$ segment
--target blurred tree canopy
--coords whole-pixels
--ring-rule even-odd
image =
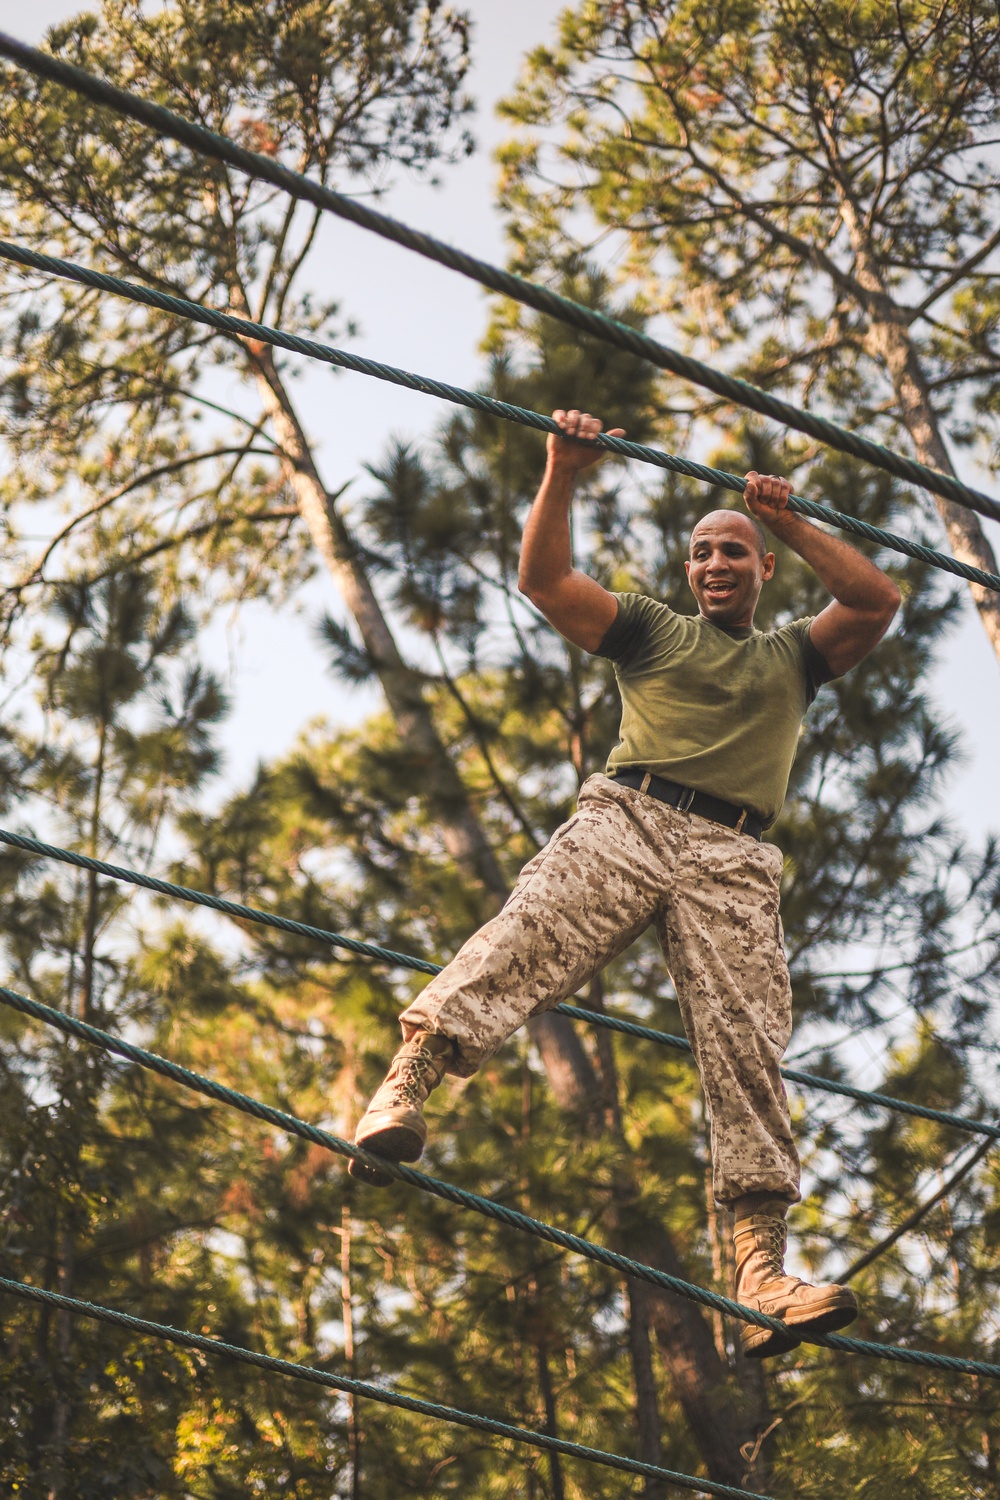
[[[621,257],[652,309],[662,310],[715,357],[731,346],[746,377],[834,412],[838,420],[883,427],[887,443],[910,444],[921,461],[953,474],[952,446],[965,447],[997,473],[1000,261],[996,143],[1000,112],[1000,31],[991,1],[873,0],[849,7],[812,0],[591,0],[564,11],[555,44],[534,50],[505,113],[520,129],[503,152],[503,198],[523,261],[531,267],[619,240]],[[995,552],[978,518],[950,502],[934,501],[955,556],[993,569]],[[987,590],[971,591],[994,650],[1000,657],[1000,602]]]
[[[11,276],[0,301],[7,536],[6,662],[29,672],[35,704],[2,726],[3,817],[79,849],[441,960],[455,949],[569,811],[580,781],[604,764],[619,712],[610,667],[565,645],[517,595],[519,530],[541,466],[540,436],[465,413],[373,459],[348,520],[321,480],[287,367],[159,316]],[[592,1444],[783,1496],[997,1496],[997,1396],[987,1383],[800,1350],[764,1368],[746,1365],[725,1322],[401,1187],[377,1194],[349,1180],[339,1161],[0,1010],[0,1268],[3,1274]],[[960,605],[937,575],[892,558],[905,603],[898,629],[860,669],[823,690],[810,716],[776,839],[785,853],[783,905],[802,1049],[812,1068],[941,1107],[982,1113],[996,1083],[996,989],[1000,960],[1000,859],[994,843],[963,841],[940,814],[939,793],[960,745],[926,693],[927,673]],[[490,1441],[6,1301],[0,1304],[0,1477],[17,1496],[221,1500],[249,1493],[379,1500],[402,1493],[565,1500],[622,1494],[611,1473]],[[0,929],[11,984],[295,1113],[347,1134],[397,1042],[395,1016],[422,978],[163,902],[8,850],[0,856]],[[154,14],[120,3],[51,34],[53,47],[338,182],[446,161],[463,146],[466,21],[440,6],[311,2],[277,6],[169,5]],[[515,1038],[478,1076],[434,1095],[428,1169],[702,1283],[727,1287],[730,1226],[710,1196],[706,1126],[694,1069],[676,1053],[556,1019]],[[293,326],[317,328],[336,315],[300,290],[316,223],[185,153],[11,73],[1,106],[4,232]],[[794,1222],[805,1267],[857,1279],[865,1336],[996,1359],[1000,1203],[993,1157],[938,1125],[794,1096],[808,1192]],[[259,595],[280,607],[319,559],[341,597],[317,627],[341,685],[379,683],[384,705],[355,730],[319,723],[242,787],[217,788],[225,694],[199,661],[199,628],[225,600]],[[484,389],[515,403],[621,413],[632,437],[674,437],[688,419],[674,391],[634,359],[503,306],[490,328]],[[688,609],[682,562],[690,524],[725,496],[607,463],[588,482],[574,521],[579,561],[610,587],[644,589]],[[679,1015],[660,954],[644,938],[597,979],[580,1001],[678,1032]],[[845,459],[792,449],[797,482],[881,526],[920,514],[914,496]],[[555,267],[568,293],[641,324],[650,310],[575,250]],[[763,628],[821,608],[824,593],[799,560],[783,551],[759,618]],[[734,417],[716,436],[724,466],[775,469],[790,457],[760,426]],[[26,514],[52,533],[42,555],[17,543]],[[220,411],[217,363],[239,376],[239,399]],[[751,327],[734,347],[756,359]]]

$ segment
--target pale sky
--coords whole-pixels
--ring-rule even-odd
[[[312,260],[312,283],[320,295],[336,297],[361,327],[355,350],[460,385],[475,386],[483,373],[478,349],[486,321],[486,295],[470,282],[329,216]],[[304,722],[318,715],[353,723],[376,699],[345,690],[332,679],[313,640],[312,622],[323,608],[341,614],[332,586],[323,576],[310,585],[296,605],[278,615],[260,605],[243,610],[238,621],[215,625],[204,642],[205,658],[225,675],[235,706],[224,734],[227,787],[243,782],[258,759],[276,756],[291,745]],[[482,256],[502,263],[505,255],[501,221],[494,204],[495,168],[490,155],[505,131],[493,117],[494,102],[511,88],[523,53],[548,38],[561,5],[550,0],[466,0],[474,20],[472,89],[480,108],[472,126],[480,146],[474,157],[445,172],[443,187],[399,179],[379,205],[387,212]],[[940,706],[961,729],[967,763],[952,777],[945,803],[976,844],[988,828],[1000,829],[997,791],[1000,736],[1000,672],[969,601],[962,625],[950,640],[932,686]],[[358,474],[362,463],[378,460],[391,433],[417,438],[432,431],[445,411],[440,403],[350,374],[334,375],[312,364],[297,385],[307,423],[317,441],[325,480],[331,489]],[[0,26],[36,44],[48,26],[85,8],[62,0],[37,0],[31,7],[0,0]],[[969,474],[981,487],[994,488],[981,474]],[[1000,527],[991,527],[995,542],[1000,544]]]

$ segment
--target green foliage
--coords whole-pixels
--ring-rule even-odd
[[[599,1445],[634,1451],[627,1307],[615,1278],[397,1188],[381,1196],[350,1185],[334,1160],[17,1026],[9,1026],[4,1105],[5,1267],[94,1297],[286,1355],[380,1379]],[[190,800],[212,768],[217,693],[191,663],[187,622],[130,576],[63,598],[38,643],[39,679],[50,707],[46,753],[21,744],[24,771],[87,839],[102,723],[110,798],[102,836],[149,853],[151,784],[180,854],[170,872],[187,882],[444,959],[477,921],[477,906],[403,768],[408,750],[387,718],[346,735],[311,729],[296,753],[214,808]],[[785,913],[800,1019],[867,1028],[874,1038],[900,996],[924,1019],[871,1082],[946,1107],[974,1108],[1000,953],[997,855],[956,846],[932,803],[953,752],[920,687],[955,604],[922,569],[902,565],[903,626],[863,669],[820,694],[778,835],[787,853]],[[567,812],[578,780],[602,764],[617,707],[607,665],[564,647],[516,595],[515,542],[538,460],[532,437],[466,418],[449,423],[426,455],[412,448],[374,466],[360,534],[424,653],[438,723],[510,875]],[[16,1418],[1,1449],[8,1474],[80,1472],[92,1493],[226,1495],[255,1484],[304,1496],[348,1492],[356,1471],[364,1493],[553,1494],[549,1460],[476,1445],[394,1414],[325,1402],[90,1329],[38,1330],[36,1313],[8,1316],[4,1360]],[[101,892],[95,1008],[139,1027],[158,1049],[240,1088],[347,1132],[393,1046],[394,1015],[422,981],[257,929],[235,936],[182,912],[130,923],[121,892]],[[645,1044],[615,1043],[623,1139],[586,1140],[546,1094],[532,1049],[517,1041],[471,1081],[434,1097],[428,1169],[599,1238],[616,1202],[625,1144],[641,1185],[632,1220],[669,1223],[692,1277],[711,1285],[725,1262],[719,1220],[705,1194],[706,1142],[695,1073],[684,1059]],[[925,1377],[803,1356],[770,1378],[777,1432],[770,1485],[780,1492],[889,1494],[920,1455],[919,1495],[990,1494],[976,1433],[993,1431],[989,1397]],[[797,1109],[812,1192],[799,1214],[804,1259],[822,1274],[875,1247],[963,1145],[953,1133],[896,1117],[851,1115],[815,1097]],[[861,1272],[868,1335],[990,1356],[997,1212],[994,1170],[984,1160],[919,1228]],[[578,520],[580,559],[605,582],[647,588],[686,608],[682,558],[691,523],[718,498],[672,478],[644,491],[607,464],[595,474]],[[18,857],[4,861],[5,934],[23,987],[72,1004],[87,891]],[[554,399],[565,351],[560,330],[516,326],[496,354],[497,388],[516,399]],[[680,1024],[663,961],[644,940],[604,975],[609,1002],[671,1031]],[[893,486],[840,460],[816,468],[825,491],[877,523],[891,523],[901,500]],[[786,554],[764,605],[764,624],[816,609],[819,585]],[[620,412],[649,392],[643,370],[613,369],[589,381],[587,405]],[[668,1462],[695,1471],[700,1459],[666,1382],[660,1406]],[[729,466],[771,463],[767,439],[750,427],[719,457]],[[559,1467],[567,1495],[618,1493],[610,1478]],[[876,960],[855,979],[823,967],[868,944]],[[344,1354],[344,1291],[351,1299],[350,1356]],[[64,1408],[50,1396],[52,1370],[61,1371]]]
[[[848,7],[816,0],[663,0],[589,0],[564,12],[555,45],[534,50],[504,111],[517,131],[501,152],[503,197],[515,246],[526,266],[574,261],[596,225],[621,248],[621,267],[654,308],[709,351],[730,345],[748,378],[826,403],[837,417],[888,423],[890,442],[909,434],[920,445],[915,413],[946,418],[953,439],[973,446],[984,463],[995,460],[997,400],[997,171],[994,145],[1000,96],[1000,43],[994,6],[983,0],[937,6],[925,0],[876,1]],[[906,376],[895,369],[885,326],[890,320],[910,342]]]
[[[442,960],[490,910],[452,855],[404,727],[387,709],[350,732],[315,723],[288,755],[222,797],[213,789],[225,695],[197,659],[197,621],[233,592],[280,600],[311,567],[266,413],[203,436],[196,413],[218,409],[215,360],[260,397],[249,352],[67,289],[26,299],[11,281],[1,310],[10,533],[45,506],[65,505],[70,530],[8,593],[8,638],[29,661],[39,703],[1,741],[4,816],[42,825],[56,841]],[[8,1275],[621,1452],[638,1453],[633,1306],[616,1277],[417,1194],[359,1188],[334,1159],[0,1012],[0,1268]],[[944,1107],[981,1111],[995,1084],[995,993],[1000,964],[1000,862],[995,845],[959,841],[935,800],[959,747],[926,694],[926,674],[957,611],[956,598],[918,566],[893,562],[905,603],[898,629],[860,670],[823,690],[808,723],[777,838],[786,854],[783,911],[809,1065]],[[196,1358],[108,1330],[6,1303],[0,1310],[0,1476],[18,1496],[220,1500],[249,1493],[370,1500],[402,1494],[581,1499],[622,1493],[612,1476]],[[538,477],[541,437],[462,414],[422,443],[398,444],[367,469],[350,543],[405,642],[438,732],[508,880],[558,825],[614,740],[618,706],[609,666],[565,646],[516,593],[520,527]],[[0,924],[11,982],[259,1097],[347,1134],[395,1046],[397,1012],[425,981],[288,937],[161,904],[8,851],[0,857]],[[465,20],[436,6],[311,4],[112,6],[53,38],[71,56],[330,179],[445,161],[462,146]],[[665,1225],[692,1280],[725,1286],[727,1224],[706,1190],[707,1136],[695,1071],[677,1053],[580,1030],[604,1093],[601,1132],[555,1106],[537,1052],[521,1035],[474,1077],[433,1096],[428,1169],[600,1240],[625,1233],[637,1245]],[[3,103],[4,230],[238,305],[289,326],[317,328],[332,316],[298,286],[314,225],[185,153],[13,75]],[[809,1194],[794,1216],[800,1266],[825,1276],[858,1262],[864,1335],[995,1358],[1000,1199],[995,1165],[951,1131],[814,1095],[794,1101]],[[762,1441],[745,1455],[751,1484],[781,1495],[997,1495],[996,1395],[983,1384],[800,1351],[755,1380],[720,1321],[715,1341]],[[574,253],[560,269],[566,291],[640,325],[671,298],[731,338],[762,305],[797,327],[813,316],[814,285],[727,220],[680,225],[680,179],[655,174],[637,128],[623,141],[598,124],[622,99],[608,69],[571,123],[593,208],[636,194],[629,212],[650,212],[657,180],[664,234],[642,221],[653,253],[689,254],[629,301]],[[799,67],[803,8],[669,8],[672,30],[646,44],[669,9],[625,4],[567,15],[559,50],[534,59],[536,119],[555,119],[583,64],[631,47],[652,81],[639,100],[644,125],[668,133],[664,88],[693,34],[704,54],[691,84],[701,119],[712,120],[711,69],[734,48],[762,69],[779,41]],[[486,341],[488,391],[541,410],[578,403],[645,437],[684,439],[687,415],[638,361],[501,306]],[[682,562],[692,522],[725,498],[675,478],[636,477],[608,461],[590,476],[575,522],[579,561],[611,588],[642,588],[689,609]],[[716,435],[725,468],[790,466],[797,482],[875,523],[894,525],[913,497],[844,459],[783,451],[756,425],[732,419]],[[582,997],[676,1032],[680,1019],[661,956],[642,939]],[[695,1473],[704,1466],[662,1342],[651,1353],[665,1463]],[[764,627],[820,608],[823,591],[797,558],[782,552],[759,619]],[[341,682],[362,683],[384,667],[354,628],[326,619],[320,629]],[[954,27],[910,76],[919,103],[964,56]],[[833,362],[816,366],[826,396],[878,394],[848,361],[842,389]],[[565,224],[560,203],[524,237],[525,254],[548,254]],[[726,237],[732,282],[706,295],[708,252]],[[749,150],[765,151],[767,113],[745,129]],[[853,13],[861,32],[886,13],[873,5]],[[988,306],[977,282],[968,304],[970,321]],[[817,230],[806,193],[797,233]],[[917,1211],[963,1168],[943,1201]],[[840,13],[819,16],[835,40]]]
[[[0,434],[11,455],[2,489],[13,539],[38,507],[62,506],[69,514],[66,530],[39,556],[20,550],[21,564],[0,609],[9,626],[27,610],[45,582],[138,566],[155,556],[164,588],[198,597],[206,577],[214,593],[198,601],[208,611],[221,597],[283,597],[313,566],[279,449],[259,414],[261,363],[242,341],[206,338],[191,325],[89,293],[5,274],[0,289]],[[203,0],[149,9],[132,0],[108,0],[100,15],[86,14],[52,31],[48,44],[61,55],[327,181],[378,191],[392,165],[422,174],[472,148],[461,122],[472,106],[461,90],[468,63],[468,21],[450,8],[408,0],[308,0],[266,5]],[[302,284],[320,215],[276,200],[273,193],[30,76],[5,67],[0,112],[0,222],[4,235],[292,330],[329,333],[341,316]],[[234,374],[246,389],[232,397]]]

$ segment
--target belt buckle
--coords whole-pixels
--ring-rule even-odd
[[[689,811],[696,795],[696,789],[685,788],[677,804],[677,810],[685,814]]]

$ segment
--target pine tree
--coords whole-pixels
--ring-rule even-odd
[[[260,421],[203,442],[190,414],[205,396],[203,346],[185,331],[60,291],[44,309],[8,301],[5,428],[21,500],[66,503],[72,530],[8,597],[10,640],[33,645],[49,709],[44,747],[29,725],[5,742],[20,817],[42,816],[60,841],[163,865],[184,882],[444,960],[566,814],[613,741],[618,709],[608,666],[566,648],[515,593],[519,528],[540,468],[540,439],[477,416],[454,420],[424,445],[397,445],[373,465],[350,534],[318,477],[301,424],[269,402],[286,372],[253,363],[261,351],[224,350],[261,401]],[[378,1195],[348,1181],[336,1159],[1,1015],[3,1269],[179,1324],[597,1444],[783,1493],[995,1494],[995,1420],[989,1389],[801,1352],[764,1374],[741,1363],[731,1327],[403,1187]],[[934,804],[957,745],[925,697],[925,676],[958,605],[932,574],[893,562],[905,599],[903,626],[855,675],[824,690],[808,724],[778,839],[786,853],[784,908],[799,1014],[827,1072],[844,1066],[840,1030],[893,1038],[875,1086],[972,1111],[989,1089],[1000,895],[996,850],[960,845]],[[578,1497],[621,1493],[609,1473],[494,1444],[367,1403],[355,1404],[4,1303],[1,1360],[15,1418],[0,1429],[0,1473],[24,1492],[154,1496],[274,1493],[373,1500],[401,1493]],[[424,980],[293,939],[151,904],[10,855],[0,864],[8,961],[18,987],[123,1030],[221,1080],[344,1133],[396,1043],[395,1014]],[[474,1080],[434,1095],[428,1168],[707,1284],[725,1285],[727,1226],[706,1189],[707,1139],[695,1072],[681,1055],[566,1023],[514,1039]],[[811,1191],[796,1216],[806,1258],[826,1274],[858,1261],[867,1335],[992,1356],[997,1202],[993,1169],[954,1133],[812,1096],[795,1105]],[[267,227],[271,206],[225,198],[212,171],[20,82],[7,101],[6,163],[19,189],[18,233],[60,233],[66,250],[170,281],[192,270],[176,228],[190,212],[200,227],[199,295],[275,297],[298,261]],[[323,626],[333,668],[347,681],[379,680],[386,709],[351,733],[313,726],[295,751],[216,806],[210,792],[219,691],[197,668],[185,610],[254,589],[279,602],[309,564],[303,528],[343,591],[353,623]],[[157,20],[120,6],[55,41],[218,124],[245,107],[280,151],[311,142],[313,171],[366,164],[359,138],[306,129],[288,80],[332,39],[304,6],[272,13],[169,8]],[[646,437],[672,432],[661,388],[638,362],[502,308],[491,334],[490,392],[543,409],[578,401]],[[640,587],[687,608],[681,558],[692,519],[721,498],[680,480],[661,482],[603,466],[578,510],[576,543],[583,563],[611,587]],[[385,72],[350,126],[405,161],[432,158],[454,117],[462,64],[462,26],[433,13],[430,74]],[[659,953],[643,939],[579,999],[679,1031],[679,1015]],[[881,477],[798,453],[795,478],[881,525],[914,501]],[[798,560],[783,554],[760,623],[813,612],[823,595]],[[782,464],[768,434],[734,421],[717,456],[730,468]],[[372,56],[371,15],[331,7],[354,63]],[[567,290],[605,306],[613,302],[606,279],[576,266]],[[270,283],[255,257],[275,253],[282,268]],[[34,173],[43,148],[65,175]],[[40,586],[57,556],[67,584]],[[215,234],[236,201],[235,235]],[[163,682],[146,665],[156,641]],[[440,113],[419,116],[421,89]]]
[[[21,458],[26,497],[59,494],[82,452],[97,465],[102,493],[83,508],[94,517],[110,512],[131,542],[113,568],[171,556],[178,571],[196,543],[213,562],[221,540],[298,517],[341,593],[408,751],[410,781],[419,784],[449,854],[464,867],[481,918],[497,908],[509,889],[504,872],[436,722],[422,672],[405,658],[371,578],[372,568],[323,480],[283,369],[269,351],[236,341],[217,346],[258,403],[259,418],[237,421],[238,440],[196,447],[191,410],[208,398],[198,386],[207,364],[202,337],[157,315],[109,312],[100,301],[59,288],[45,317],[12,307],[11,342],[14,358],[6,438]],[[238,11],[212,3],[195,10],[170,7],[149,18],[133,6],[109,5],[102,22],[85,21],[52,34],[52,42],[84,63],[172,101],[183,111],[222,126],[242,107],[249,111],[252,137],[323,177],[337,166],[360,174],[393,159],[418,168],[455,148],[454,127],[465,106],[459,91],[466,63],[466,23],[448,11],[374,7],[356,24],[352,7],[301,5],[280,13]],[[216,169],[109,117],[17,74],[6,102],[2,166],[12,190],[6,213],[18,235],[53,239],[66,251],[192,294],[310,330],[326,317],[296,288],[318,222],[290,208],[278,219],[267,192],[244,188]],[[658,1307],[668,1358],[705,1459],[718,1478],[739,1478],[744,1427],[706,1324],[693,1306]],[[558,1101],[594,1129],[604,1129],[601,1079],[571,1026],[560,1016],[540,1016],[530,1023]],[[140,534],[137,502],[165,477],[175,480],[173,523],[155,502]],[[200,468],[227,459],[192,525],[187,501]],[[648,1253],[672,1270],[681,1264],[665,1225],[654,1229]],[[265,571],[275,591],[296,574],[295,549]],[[269,440],[274,459],[256,478],[231,462],[259,456]],[[236,570],[237,586],[262,588],[260,565]],[[255,500],[280,490],[286,505],[248,505],[248,487]],[[357,105],[345,115],[335,106],[345,92]],[[19,581],[27,589],[38,582],[38,563]],[[116,472],[124,433],[126,472]],[[128,495],[128,519],[113,509]],[[719,1429],[717,1412],[733,1412]]]
[[[707,6],[687,0],[603,0],[566,11],[556,43],[533,53],[506,114],[521,130],[504,151],[506,202],[515,242],[529,265],[578,253],[594,225],[622,243],[624,269],[641,284],[651,308],[669,313],[685,336],[711,352],[731,347],[741,373],[846,420],[872,423],[936,469],[953,474],[953,448],[971,448],[982,462],[994,466],[997,405],[997,171],[993,144],[998,116],[1000,43],[994,6],[979,0],[939,6],[921,0],[845,7],[816,0],[721,0]],[[995,572],[993,548],[977,517],[950,501],[934,501],[954,554]],[[994,651],[1000,655],[1000,605],[995,594],[974,585],[971,593]]]

